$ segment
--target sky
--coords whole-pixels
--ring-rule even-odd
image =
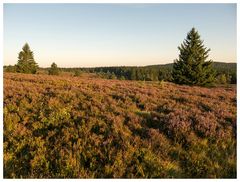
[[[206,47],[212,49],[209,53],[209,59],[222,62],[237,62],[237,39],[236,35],[237,27],[236,19],[237,15],[236,10],[236,4],[131,4],[47,4],[7,4],[5,3],[3,7],[4,37],[4,65],[13,65],[17,63],[19,53],[26,42],[30,45],[31,50],[33,51],[35,60],[40,67],[49,67],[53,61],[60,67],[88,67],[111,66],[138,66],[171,63],[178,58],[179,52],[177,47],[184,41],[188,32],[194,27],[197,29]]]

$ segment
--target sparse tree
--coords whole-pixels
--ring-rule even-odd
[[[35,74],[37,72],[38,66],[34,59],[33,53],[30,49],[29,45],[26,43],[23,47],[21,52],[19,54],[18,59],[18,63],[16,65],[16,71],[20,73],[30,73]]]
[[[59,68],[58,68],[56,63],[54,61],[51,65],[51,68],[49,70],[49,75],[59,75]]]
[[[206,61],[207,57],[208,59],[208,54],[210,50],[205,47],[204,48],[203,42],[200,38],[200,36],[197,31],[193,27],[182,44],[178,48],[180,52],[179,59],[175,60],[174,62],[172,75],[173,77],[173,81],[178,84],[196,85],[205,86],[203,85],[208,85],[213,83],[215,79],[215,72],[212,67],[212,60]]]

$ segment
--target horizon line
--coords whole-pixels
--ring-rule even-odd
[[[174,64],[174,62],[168,62],[170,63],[157,64],[143,65],[139,66],[141,65],[120,65],[104,66],[94,66],[82,67],[78,66],[74,67],[57,67],[60,68],[95,68],[110,67],[143,67],[154,66],[158,66],[162,65],[161,66],[170,64]],[[237,61],[233,62],[219,61],[211,61],[214,63],[222,63],[231,64],[235,64],[233,63],[237,64]],[[10,64],[8,65],[3,65],[3,67],[8,66],[14,66],[17,64],[12,65]],[[39,68],[49,68],[52,66],[47,67],[43,66],[45,67],[40,67],[39,65]],[[56,62],[55,62],[56,64],[58,63]]]

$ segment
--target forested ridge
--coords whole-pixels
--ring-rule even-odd
[[[144,66],[137,66],[139,67],[133,66],[129,67],[129,66],[104,67],[88,68],[59,68],[61,71],[73,73],[77,71],[84,72],[97,73],[104,78],[115,79],[137,80],[156,81],[162,81],[160,80],[168,81],[172,81],[172,73],[173,63],[169,63],[171,64],[154,65]],[[226,78],[226,83],[236,84],[236,73],[237,67],[236,63],[213,62],[213,68],[216,70],[217,74],[216,82],[221,82],[220,77],[223,74]],[[42,68],[42,70],[47,70],[50,68]]]
[[[91,73],[96,73],[100,76],[104,78],[114,79],[131,80],[161,81],[161,80],[168,81],[172,81],[172,77],[171,73],[172,71],[173,63],[169,63],[171,64],[156,65],[142,66],[137,67],[135,66],[128,67],[130,66],[124,66],[106,67],[84,68],[59,68],[59,71],[72,73],[74,76],[75,72]],[[216,81],[220,83],[221,83],[220,76],[224,75],[226,78],[226,83],[235,84],[236,84],[236,77],[237,77],[236,73],[237,67],[236,63],[213,62],[213,67],[216,71],[217,72],[217,76]],[[15,72],[15,70],[14,66],[4,66],[4,71],[7,72]],[[47,71],[51,68],[39,68],[40,72],[49,72]]]

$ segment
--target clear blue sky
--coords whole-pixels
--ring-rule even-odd
[[[236,62],[236,23],[236,4],[4,4],[4,65],[15,64],[17,63],[18,54],[25,42],[28,42],[34,54],[36,62],[42,67],[48,67],[52,62],[56,62],[59,67],[84,67],[107,66],[117,66],[124,65],[128,66],[161,64],[174,62],[172,61],[178,57],[179,52],[177,48],[183,41],[190,29],[194,27],[198,30],[204,42],[205,46],[211,49],[209,58],[215,61],[230,62]]]

